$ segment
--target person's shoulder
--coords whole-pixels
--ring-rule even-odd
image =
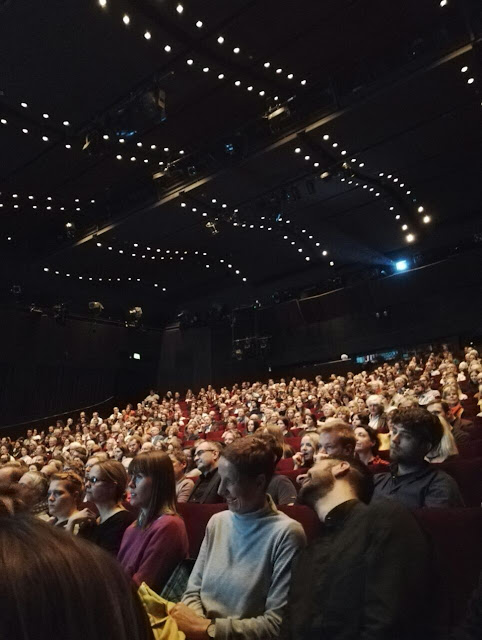
[[[409,514],[409,512],[403,504],[397,501],[382,497],[375,497],[366,507],[366,511],[371,521],[377,518],[386,519],[398,515],[402,515]]]
[[[280,511],[276,510],[273,514],[272,524],[280,536],[292,538],[305,542],[306,540],[304,529],[301,523]]]

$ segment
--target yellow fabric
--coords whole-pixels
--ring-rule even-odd
[[[388,433],[379,433],[378,436],[380,444],[379,449],[381,451],[385,451],[390,449],[390,434]]]
[[[178,629],[177,624],[174,619],[169,616],[169,613],[176,604],[168,601],[161,597],[153,591],[143,582],[138,589],[138,594],[147,613],[153,634],[155,640],[185,640],[185,634]]]

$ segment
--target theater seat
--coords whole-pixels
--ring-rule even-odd
[[[222,442],[223,440],[222,435],[223,431],[217,431],[213,432],[208,432],[206,435],[206,440],[209,441],[213,441]]]
[[[285,472],[286,471],[292,471],[294,463],[292,458],[281,458],[277,464],[276,468],[276,472],[281,473]]]
[[[444,616],[440,621],[441,625],[452,627],[458,623],[464,614],[470,594],[477,584],[479,574],[482,570],[482,510],[478,508],[466,509],[422,509],[414,511],[414,515],[422,528],[428,536],[433,546],[435,567],[434,585],[437,585],[439,601],[436,610]]]
[[[464,460],[462,459],[444,462],[437,466],[453,477],[457,483],[467,507],[481,507],[482,501],[482,458],[477,458]]]
[[[286,444],[292,447],[295,451],[296,452],[300,450],[301,440],[301,436],[293,436],[291,437],[285,437],[284,440],[285,444]]]
[[[289,478],[298,492],[300,485],[296,480],[299,476],[307,473],[308,469],[304,469],[302,468],[297,470],[291,469],[293,470],[287,470],[280,472],[280,475],[283,475]]]
[[[203,540],[206,527],[209,520],[214,514],[227,509],[227,504],[217,504],[177,503],[177,510],[184,520],[189,540],[189,554],[191,558],[196,558],[199,552]]]

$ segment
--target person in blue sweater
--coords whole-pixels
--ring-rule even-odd
[[[278,638],[287,601],[292,561],[307,542],[301,525],[276,509],[266,490],[275,469],[276,458],[264,439],[255,436],[237,440],[223,451],[219,463],[220,484],[219,492],[227,502],[228,510],[214,515],[208,523],[204,540],[181,603],[177,604],[171,612],[179,627],[190,640],[207,640],[212,637],[221,640],[274,640]]]

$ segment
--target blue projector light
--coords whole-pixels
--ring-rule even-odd
[[[395,263],[395,267],[398,272],[404,271],[408,269],[408,264],[407,260],[400,260]]]

